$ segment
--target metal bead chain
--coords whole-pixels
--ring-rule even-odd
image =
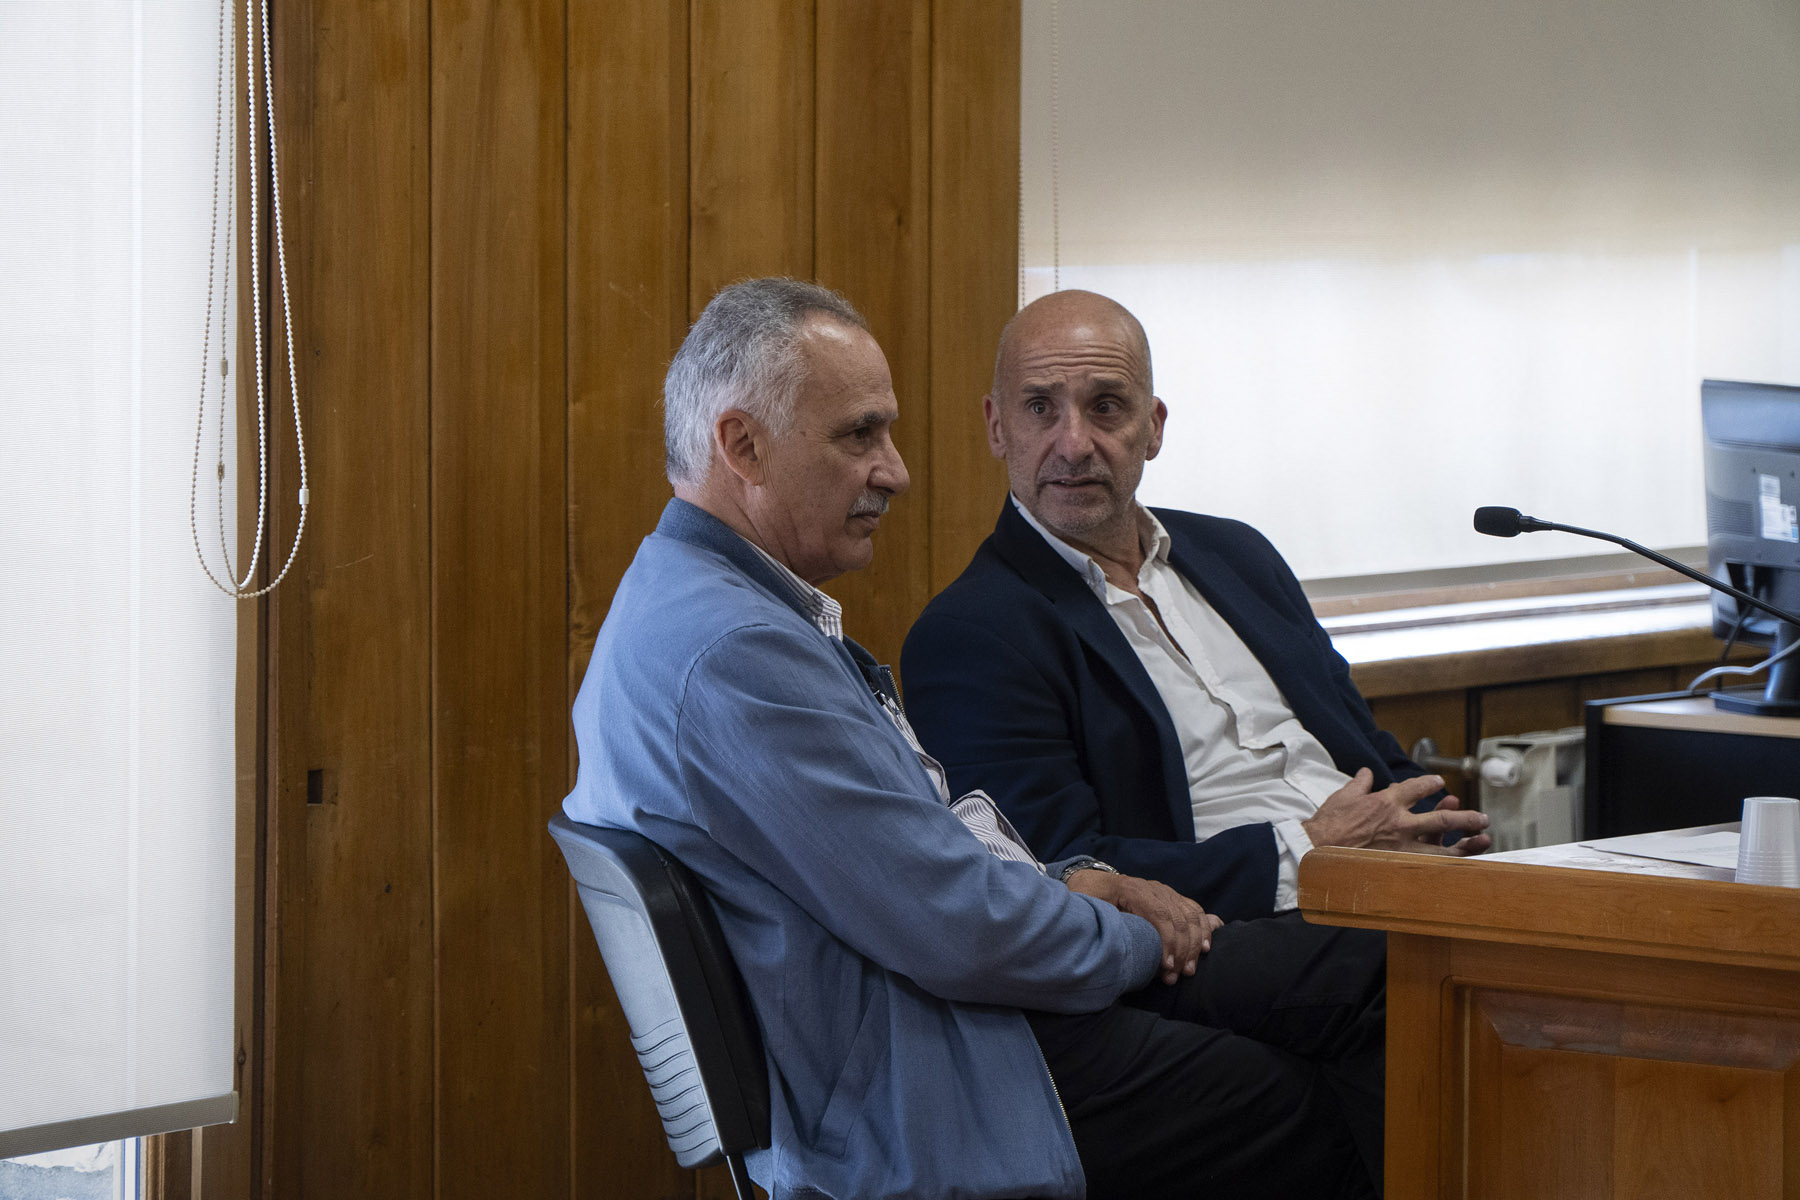
[[[229,358],[224,346],[230,288],[230,250],[235,201],[235,168],[227,166],[231,177],[226,186],[224,274],[219,306],[221,392],[218,437],[218,518],[226,580],[218,578],[200,550],[196,511],[199,464],[205,423],[206,389],[211,363],[213,296],[219,264],[220,171],[224,130],[228,128],[225,85],[232,23],[229,0],[221,0],[219,65],[217,78],[212,222],[196,439],[190,487],[190,532],[202,569],[217,588],[238,600],[264,596],[282,582],[293,565],[303,539],[310,500],[293,343],[293,328],[281,214],[266,0],[260,5],[260,30],[251,0],[245,0],[246,26],[245,51],[250,202],[253,345],[255,349],[258,432],[258,511],[253,552],[241,582],[235,578],[224,533],[225,415],[229,393]],[[261,589],[248,590],[260,559],[267,520],[268,442],[261,319],[256,186],[256,47],[260,40],[271,171],[271,203],[300,477],[298,521],[294,541],[279,574]]]

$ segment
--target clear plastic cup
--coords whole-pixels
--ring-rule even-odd
[[[1764,796],[1744,799],[1736,880],[1741,882],[1770,886],[1800,887],[1800,798]]]

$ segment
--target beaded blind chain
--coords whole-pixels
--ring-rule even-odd
[[[299,402],[281,210],[266,1],[245,0],[245,43],[250,240],[251,294],[258,434],[258,510],[253,552],[240,581],[236,576],[225,534],[225,417],[229,404],[230,353],[226,341],[233,220],[235,209],[235,131],[228,107],[233,20],[229,0],[221,0],[211,235],[195,446],[190,486],[190,529],[197,558],[212,584],[240,601],[265,595],[282,582],[295,561],[304,534],[309,504],[305,449]],[[268,518],[268,431],[262,327],[256,181],[257,88],[255,66],[259,44],[268,128],[274,249],[278,270],[299,469],[299,518],[292,547],[278,575],[262,588],[250,590],[261,557]],[[218,280],[218,363],[219,393],[216,474],[218,493],[217,513],[224,579],[216,573],[202,552],[197,520],[198,481],[206,421],[207,393],[213,360],[214,292]],[[221,167],[225,173],[223,218],[221,222]],[[221,254],[220,224],[225,228]]]

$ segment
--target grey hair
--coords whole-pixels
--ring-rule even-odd
[[[799,347],[801,326],[810,315],[819,314],[866,331],[867,321],[842,295],[819,285],[789,278],[772,277],[739,281],[718,292],[696,320],[668,369],[663,392],[667,476],[672,483],[694,486],[704,481],[711,466],[714,427],[720,415],[735,407],[751,414],[775,435],[785,433],[791,423],[795,398],[804,379],[805,363]]]

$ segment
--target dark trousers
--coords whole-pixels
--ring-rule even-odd
[[[1309,925],[1292,913],[1220,928],[1196,975],[1169,986],[1156,983],[1099,1012],[1075,1015],[1027,1013],[1070,1122],[1092,1200],[1173,1197],[1290,1200],[1365,1198],[1380,1195],[1385,1034],[1385,936],[1377,932]]]

